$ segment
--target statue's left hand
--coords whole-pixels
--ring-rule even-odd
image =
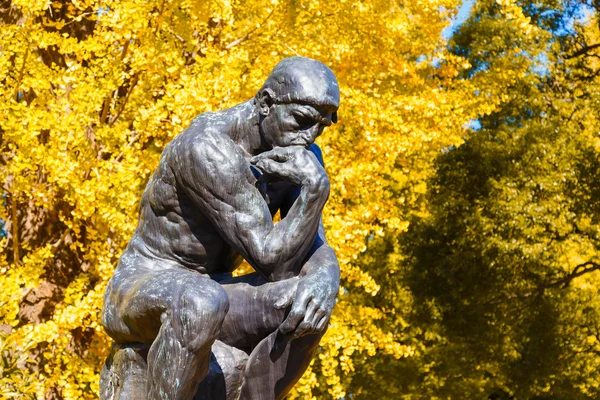
[[[285,335],[290,335],[296,338],[305,335],[321,331],[329,321],[339,287],[338,281],[322,272],[308,275],[301,278],[298,284],[295,296],[290,296],[290,300],[276,305],[277,308],[286,308],[291,301],[292,307],[287,317],[279,328],[279,331]]]

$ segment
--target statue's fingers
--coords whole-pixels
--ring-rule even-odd
[[[279,329],[282,333],[287,334],[293,332],[298,326],[300,322],[304,319],[306,307],[310,300],[309,296],[303,295],[305,296],[300,296],[294,300],[290,312],[284,321],[281,325]]]
[[[265,160],[261,159],[262,160],[258,160],[254,165],[262,174],[261,178],[263,176],[264,176],[269,173],[269,172],[272,168],[270,164],[269,160]],[[266,179],[266,176],[265,178],[262,179]]]
[[[252,164],[256,164],[261,160],[269,159],[278,162],[284,162],[289,160],[294,154],[294,150],[288,147],[276,147],[271,150],[264,152],[253,157],[249,160]]]
[[[324,313],[321,310],[318,303],[313,299],[309,304],[308,308],[303,321],[298,325],[298,327],[294,333],[294,337],[298,337],[313,333],[315,332],[317,323],[322,317]]]
[[[316,326],[316,330],[320,332],[322,332],[329,321],[329,315],[326,313],[320,320],[317,324]]]
[[[269,183],[278,179],[276,178],[284,179],[289,177],[291,173],[291,169],[289,165],[282,163],[277,162],[270,159],[263,159],[258,161],[255,165],[262,173],[261,177],[259,177],[259,182],[264,183]]]
[[[313,299],[308,305],[304,319],[304,321],[308,322],[310,324],[314,319],[315,314],[319,311],[318,303]],[[315,325],[310,325],[312,326],[314,326]]]
[[[274,307],[277,309],[284,309],[292,305],[294,298],[295,291],[289,291],[281,298],[275,302]]]
[[[304,312],[292,309],[282,324],[280,325],[279,330],[284,334],[288,334],[294,331],[302,319],[303,321]]]
[[[274,180],[273,177],[281,177],[286,176],[285,165],[269,159],[264,159],[258,161],[255,166],[260,170],[262,174],[259,178],[261,183],[269,183]]]
[[[320,309],[314,313],[313,317],[309,320],[312,327],[314,327],[317,331],[319,324],[323,318],[327,316],[327,312]]]
[[[308,321],[304,320],[299,324],[297,329],[294,332],[293,337],[296,338],[309,334],[314,332],[314,329]]]

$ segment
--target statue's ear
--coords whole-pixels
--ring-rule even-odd
[[[333,123],[337,123],[338,121],[337,111],[335,112],[333,112],[332,117],[332,121]]]
[[[272,89],[268,88],[264,88],[266,89],[263,89],[259,96],[259,103],[260,113],[265,116],[269,114],[270,108],[273,105],[274,101],[275,95]]]

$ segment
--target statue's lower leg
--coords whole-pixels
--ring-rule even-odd
[[[274,400],[283,399],[293,386],[302,376],[308,367],[318,346],[319,342],[325,331],[315,333],[291,340],[287,337],[282,335],[279,331],[275,331],[256,346],[250,355],[246,368],[241,394],[241,400]]]
[[[197,387],[207,373],[210,359],[210,352],[211,346],[217,335],[206,337],[196,346],[188,347],[188,343],[181,339],[182,335],[177,333],[170,318],[166,318],[158,335],[152,345],[148,354],[147,400],[190,400],[194,397]]]
[[[114,344],[111,353],[105,363],[101,373],[100,388],[100,400],[120,400],[147,399],[147,378],[148,374],[147,357],[150,345],[138,344]],[[246,363],[248,356],[245,352],[234,348],[216,340],[212,345],[208,372],[196,390],[195,400],[232,400],[239,399]]]

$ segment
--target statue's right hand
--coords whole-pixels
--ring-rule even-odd
[[[260,154],[252,158],[250,162],[255,166],[270,180],[278,179],[293,183],[299,186],[304,186],[308,185],[329,188],[329,182],[325,171],[314,154],[303,147],[299,146],[290,146],[288,147],[277,147],[269,151]]]

